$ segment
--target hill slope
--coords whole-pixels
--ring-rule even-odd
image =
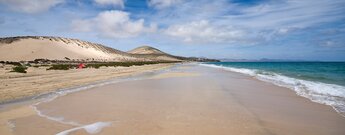
[[[127,52],[135,56],[147,59],[150,59],[155,61],[159,60],[172,61],[184,61],[183,57],[179,57],[168,54],[156,48],[155,48],[148,46],[141,46]]]
[[[76,39],[63,38],[57,37],[46,37],[30,36],[25,37],[16,37],[0,38],[0,61],[25,61],[37,59],[63,60],[69,59],[71,60],[110,61],[127,61],[138,60],[141,58],[134,57],[131,55],[121,51],[108,47],[102,45],[84,41]]]
[[[167,54],[158,49],[148,46],[140,46],[142,47],[138,47],[132,50],[128,51],[128,53],[135,54]]]
[[[209,60],[211,59],[195,58],[189,58],[171,55],[164,52],[158,49],[149,46],[145,46],[139,47],[127,52],[120,51],[103,45],[75,39],[57,37],[37,36],[23,36],[19,37],[12,37],[0,38],[0,61],[32,61],[36,59],[43,59],[63,61],[116,61],[120,62],[131,61],[202,61]]]

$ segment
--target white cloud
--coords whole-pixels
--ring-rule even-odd
[[[305,0],[301,1],[297,0],[275,1],[267,1],[258,3],[255,5],[244,5],[226,0],[208,1],[210,0],[191,0],[182,2],[175,8],[163,8],[153,15],[148,19],[168,27],[164,32],[168,35],[174,38],[178,37],[184,41],[193,42],[206,42],[213,43],[224,42],[228,43],[235,42],[255,43],[264,42],[277,39],[278,37],[287,36],[293,33],[313,28],[317,28],[324,24],[345,19],[344,15],[345,11],[343,7],[345,3],[343,0],[335,0],[331,2],[327,0],[320,0],[316,1],[310,0]],[[207,23],[199,21],[201,20],[208,20]]]
[[[186,42],[195,43],[228,43],[236,41],[243,41],[243,37],[245,36],[245,32],[241,30],[228,26],[213,24],[206,20],[202,20],[200,21],[196,21],[184,24],[177,25],[173,25],[164,30],[164,33],[171,36],[181,38]]]
[[[239,14],[232,15],[232,14],[224,16],[227,21],[231,21],[235,24],[244,26],[252,28],[258,28],[265,29],[269,28],[286,27],[290,27],[303,28],[313,26],[322,23],[329,22],[343,18],[344,18],[343,13],[344,11],[343,6],[345,2],[340,0],[335,0],[331,2],[327,0],[320,0],[316,1],[310,0],[301,0],[303,1],[295,0],[289,0],[282,2],[269,2],[249,7],[243,7],[239,6],[232,10],[236,10]]]
[[[106,5],[119,6],[123,8],[124,8],[124,0],[95,0],[96,3],[100,5]]]
[[[159,9],[160,9],[166,8],[180,3],[184,0],[149,0],[148,3],[149,6]]]
[[[113,10],[109,11],[105,11],[98,14],[95,18],[80,20],[76,20],[72,22],[72,28],[74,31],[81,32],[93,32],[95,31],[100,35],[104,37],[113,38],[124,38],[137,36],[137,35],[145,33],[153,32],[157,29],[155,25],[150,25],[149,27],[145,26],[144,21],[144,19],[134,20],[130,19],[130,14],[126,12],[116,10]]]
[[[0,4],[1,3],[9,7],[9,9],[19,12],[28,13],[38,13],[44,11],[46,11],[52,7],[57,6],[55,5],[60,4],[64,2],[64,0],[0,0]]]

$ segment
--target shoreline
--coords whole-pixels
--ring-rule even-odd
[[[25,74],[9,72],[5,73],[6,77],[0,78],[1,83],[0,86],[1,94],[0,99],[0,106],[6,106],[10,104],[15,104],[19,102],[25,102],[29,100],[32,100],[36,97],[49,94],[60,91],[66,89],[71,89],[99,83],[110,80],[128,76],[137,75],[147,72],[151,72],[168,68],[169,68],[177,63],[156,64],[138,66],[124,67],[102,67],[98,69],[92,69],[86,68],[81,70],[79,69],[73,69],[65,71],[46,71],[45,69],[41,69],[31,68],[31,74]],[[55,86],[55,87],[36,85],[37,83],[39,84],[50,83],[47,85]],[[8,88],[8,86],[13,84],[17,86]],[[47,80],[43,80],[42,78],[49,78],[49,83]],[[58,81],[61,80],[66,80],[66,82]],[[35,84],[35,88],[30,86]],[[25,93],[23,90],[30,91]],[[68,81],[73,81],[73,83],[69,83]],[[23,82],[26,84],[17,84]],[[88,74],[95,74],[93,75],[88,76]],[[19,92],[18,89],[22,89]],[[20,96],[16,95],[20,93]]]
[[[328,106],[312,102],[305,98],[299,96],[289,89],[281,87],[238,73],[194,65],[178,65],[170,70],[156,74],[149,74],[148,78],[109,84],[65,95],[48,102],[42,102],[33,106],[21,106],[0,112],[1,123],[0,130],[3,135],[32,133],[37,134],[51,134],[64,133],[89,134],[88,127],[93,126],[97,129],[97,133],[106,134],[178,134],[182,135],[197,134],[202,135],[210,134],[225,135],[229,134],[254,135],[279,134],[286,135],[293,134],[316,135],[342,135],[345,131],[342,127],[345,123],[345,119]],[[56,118],[64,118],[54,120]]]
[[[288,76],[273,72],[267,71],[262,71],[258,69],[252,69],[242,68],[230,67],[213,64],[200,64],[202,66],[219,69],[226,71],[237,73],[251,77],[262,82],[268,83],[284,88],[294,91],[296,95],[307,99],[313,102],[320,104],[329,106],[333,108],[337,113],[343,117],[345,117],[344,106],[343,107],[344,100],[340,100],[344,96],[338,93],[343,93],[344,87],[340,85],[316,81],[306,80],[298,78]],[[255,73],[257,72],[267,72],[265,73]],[[334,98],[334,100],[330,99]],[[335,100],[339,98],[339,100]]]

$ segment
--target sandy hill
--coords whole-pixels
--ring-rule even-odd
[[[12,37],[0,38],[0,61],[31,61],[37,59],[44,59],[66,61],[72,60],[73,61],[204,61],[210,59],[198,58],[189,58],[171,55],[164,52],[158,49],[149,46],[145,46],[139,47],[127,52],[125,52],[99,44],[75,39],[57,37],[37,36],[23,36],[19,37]]]
[[[142,47],[138,47],[132,50],[128,51],[128,53],[135,54],[167,54],[158,49],[148,46],[140,46]]]
[[[127,52],[135,56],[142,58],[159,61],[159,60],[172,61],[181,61],[188,60],[183,57],[179,57],[168,54],[158,49],[148,46],[141,46]]]
[[[55,37],[28,36],[27,36],[25,37],[14,37],[0,38],[0,61],[27,61],[37,59],[62,60],[78,60],[101,61],[133,61],[140,60],[140,58],[135,57],[130,54],[108,47],[98,44],[80,40],[74,39]]]

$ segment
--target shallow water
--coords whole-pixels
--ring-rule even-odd
[[[42,101],[32,106],[38,115],[35,115],[13,119],[10,124],[15,125],[13,132],[18,135],[30,133],[38,135],[45,134],[71,135],[76,134],[121,134],[136,135],[140,134],[161,135],[169,135],[173,134],[186,135],[195,134],[202,135],[215,134],[219,135],[236,134],[249,135],[284,134],[289,133],[293,134],[316,135],[315,133],[337,134],[342,135],[345,131],[341,128],[345,120],[329,107],[308,101],[304,98],[299,97],[287,89],[264,83],[243,75],[222,70],[194,65],[185,65],[162,71],[149,73],[142,76],[135,76],[121,79],[114,82],[104,82],[72,89],[62,90],[49,96],[41,96]],[[319,120],[325,123],[318,124]]]
[[[276,85],[285,87],[289,88],[293,90],[299,95],[307,98],[315,102],[332,106],[334,109],[344,116],[345,116],[345,62],[216,62],[212,63],[206,63],[201,65],[217,68],[220,68],[231,71],[241,73],[255,77],[260,80],[272,83]]]

